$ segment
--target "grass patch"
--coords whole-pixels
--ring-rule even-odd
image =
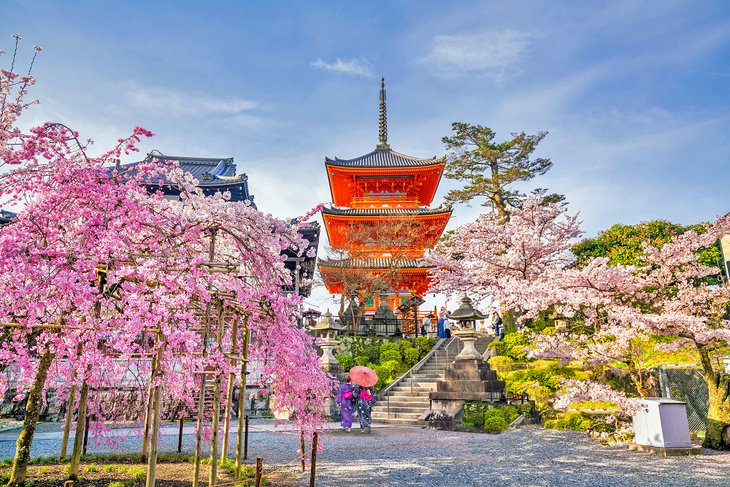
[[[92,464],[85,465],[82,470],[86,473],[94,473],[99,471],[99,467],[95,464],[92,463]]]

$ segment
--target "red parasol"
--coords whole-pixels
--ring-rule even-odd
[[[374,370],[368,367],[364,366],[356,366],[350,369],[349,375],[352,382],[363,387],[369,387],[373,386],[377,383],[378,377]]]

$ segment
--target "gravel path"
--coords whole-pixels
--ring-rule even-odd
[[[498,435],[451,432],[389,426],[378,426],[369,435],[353,430],[350,434],[333,429],[320,435],[326,449],[317,458],[317,484],[324,487],[337,486],[451,486],[479,487],[491,485],[530,486],[730,486],[730,453],[707,452],[699,457],[676,457],[664,459],[650,454],[630,452],[624,447],[603,447],[581,433],[546,430],[532,425]],[[272,421],[252,421],[249,452],[249,462],[261,455],[268,470],[295,459],[299,441],[297,435],[271,431]],[[33,442],[32,456],[57,454],[60,443],[55,428],[43,427],[46,433]],[[88,453],[137,451],[139,442],[134,436],[119,441],[116,446],[92,446]],[[298,474],[295,463],[283,469],[287,474],[271,485],[308,485],[309,471],[303,476]],[[14,451],[13,434],[5,431],[0,437],[0,458],[12,457]],[[172,426],[161,439],[161,451],[175,451],[177,444],[176,429]],[[184,437],[184,451],[193,452],[194,440],[191,429]]]

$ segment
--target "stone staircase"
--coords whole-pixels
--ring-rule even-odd
[[[430,408],[429,393],[436,391],[438,381],[443,380],[445,371],[447,367],[461,349],[461,345],[456,337],[442,342],[440,346],[422,366],[419,370],[412,374],[406,373],[405,377],[385,394],[378,394],[378,401],[372,409],[372,418],[374,422],[393,424],[412,425],[419,425],[419,418]],[[492,337],[479,338],[475,345],[480,354],[485,351],[488,344],[492,341]]]

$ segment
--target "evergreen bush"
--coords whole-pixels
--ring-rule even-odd
[[[507,428],[508,424],[503,416],[501,414],[498,416],[485,417],[483,427],[486,432],[491,433],[501,433]]]
[[[381,363],[392,361],[402,362],[403,358],[401,354],[398,350],[396,344],[396,349],[388,349],[383,351],[381,347],[381,352],[380,357]]]

